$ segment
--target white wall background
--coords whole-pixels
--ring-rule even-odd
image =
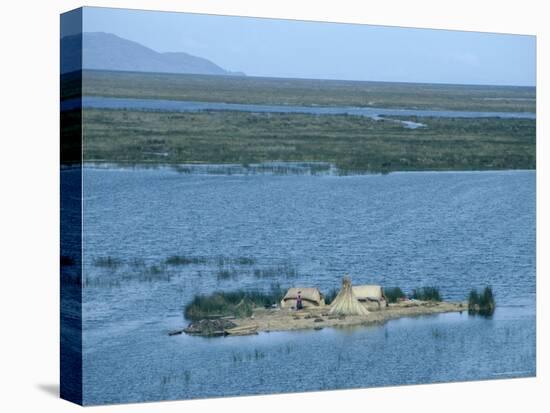
[[[283,410],[327,412],[344,408],[362,411],[460,412],[485,410],[502,412],[541,411],[549,399],[548,356],[548,306],[543,299],[550,293],[547,279],[550,267],[548,256],[549,237],[548,160],[548,144],[543,137],[547,131],[549,84],[549,24],[543,1],[471,0],[450,1],[424,0],[307,1],[303,0],[184,0],[180,1],[156,0],[89,1],[85,3],[69,0],[29,1],[6,0],[0,7],[1,76],[0,183],[0,410],[7,412],[24,411],[58,412],[75,411],[77,407],[57,398],[58,378],[59,291],[58,272],[59,207],[58,196],[58,111],[59,13],[84,5],[106,6],[268,17],[531,34],[538,35],[538,141],[537,269],[538,275],[538,378],[530,379],[401,387],[286,395],[128,405],[94,408],[101,411],[164,412],[252,411],[279,412]]]

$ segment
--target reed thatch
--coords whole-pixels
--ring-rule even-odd
[[[282,299],[280,304],[281,308],[291,308],[296,306],[296,302],[299,291],[301,294],[302,300],[302,304],[304,308],[309,307],[313,307],[324,306],[325,304],[324,298],[319,289],[315,288],[307,287],[301,288],[290,288]]]
[[[379,285],[360,285],[356,286],[352,286],[352,290],[354,294],[359,301],[368,301],[366,300],[379,301],[384,300],[385,298],[382,287]]]
[[[361,285],[357,286],[353,286],[352,290],[355,296],[361,303],[364,306],[369,310],[379,310],[387,306],[387,301],[383,289],[380,285]]]
[[[343,315],[367,315],[369,312],[357,299],[352,289],[351,280],[347,275],[343,279],[342,287],[340,291],[333,301],[329,313]]]

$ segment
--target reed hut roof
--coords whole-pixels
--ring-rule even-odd
[[[302,301],[307,302],[317,306],[324,305],[324,299],[321,293],[318,288],[308,287],[295,287],[289,289],[283,298],[281,302],[282,307],[285,307],[285,304],[289,303],[290,305],[294,304],[297,298],[299,292],[301,293]]]
[[[329,312],[330,314],[349,315],[367,315],[369,312],[359,301],[355,295],[352,288],[351,280],[348,276],[344,276],[342,284],[342,287],[340,291],[333,301]]]
[[[354,286],[352,288],[353,293],[359,301],[374,300],[379,301],[385,298],[382,287],[379,285],[360,285]]]

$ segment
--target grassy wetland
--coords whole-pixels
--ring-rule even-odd
[[[377,82],[303,79],[171,74],[95,71],[84,71],[83,76],[83,96],[96,96],[239,103],[296,105],[345,106],[392,108],[443,109],[456,110],[518,112],[535,112],[535,87],[516,87]],[[65,87],[62,91],[62,98],[74,97],[73,76],[66,75]]]
[[[382,172],[420,170],[472,170],[535,169],[535,121],[529,119],[469,118],[421,118],[426,127],[411,129],[387,120],[374,120],[366,117],[345,115],[273,114],[269,113],[219,112],[179,113],[97,109],[88,109],[83,112],[84,160],[89,162],[243,164],[267,162],[276,160],[294,162],[331,162],[342,172]]]
[[[264,113],[229,111],[172,112],[135,109],[86,109],[81,113],[78,109],[61,112],[64,124],[80,126],[82,115],[84,162],[142,164],[174,164],[249,165],[276,161],[322,163],[334,165],[341,174],[402,171],[535,169],[536,119],[487,117],[469,118],[443,117],[387,116],[377,121],[366,116],[294,113]],[[320,107],[404,108],[418,110],[438,110],[535,113],[536,91],[534,87],[516,87],[369,82],[299,79],[285,79],[227,76],[185,75],[97,71],[83,71],[81,80],[78,73],[62,76],[62,99],[74,98],[81,82],[84,97],[128,98],[245,104]],[[424,127],[408,128],[398,121],[423,123]],[[321,166],[319,172],[326,171],[327,166]]]

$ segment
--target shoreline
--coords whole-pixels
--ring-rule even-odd
[[[391,120],[400,121],[399,117],[429,118],[434,117],[475,119],[479,118],[528,119],[536,120],[536,111],[506,111],[484,110],[460,110],[444,109],[436,106],[423,108],[399,107],[360,106],[348,105],[328,105],[273,104],[259,103],[239,103],[218,101],[162,99],[149,97],[142,98],[98,95],[83,95],[79,98],[61,100],[61,111],[68,111],[80,108],[87,109],[119,110],[187,113],[210,112],[235,112],[281,114],[306,114],[320,116],[363,116],[376,120]]]
[[[182,162],[161,162],[153,161],[145,162],[123,161],[89,160],[79,164],[65,165],[63,169],[71,169],[78,168],[96,170],[122,170],[126,171],[139,170],[164,169],[173,170],[178,173],[196,175],[223,176],[227,175],[236,176],[259,175],[305,175],[303,174],[290,172],[284,173],[280,173],[269,171],[254,171],[254,168],[261,168],[270,167],[274,168],[287,166],[306,171],[307,167],[318,165],[329,165],[329,171],[337,171],[338,169],[335,165],[328,162],[320,161],[301,162],[285,161],[274,161],[250,164],[226,163],[203,163],[194,161]],[[426,170],[422,169],[414,170],[395,170],[387,172],[382,172],[373,170],[359,171],[340,174],[326,171],[318,171],[310,173],[311,176],[378,176],[395,174],[466,173],[499,173],[522,172],[536,172],[536,168],[531,169],[521,168],[507,168],[503,169],[434,169]],[[198,169],[207,167],[218,168],[240,168],[245,172],[241,173],[217,173],[198,171]],[[196,172],[180,172],[176,169],[181,167],[196,168]]]
[[[290,309],[275,308],[271,309],[256,308],[251,316],[246,318],[224,317],[217,319],[205,319],[191,322],[186,328],[169,332],[169,336],[184,333],[189,335],[206,336],[237,336],[257,334],[261,332],[271,332],[305,330],[320,330],[326,328],[334,328],[379,325],[391,320],[401,318],[446,313],[467,311],[468,307],[466,302],[440,302],[409,300],[390,305],[379,310],[370,310],[367,315],[329,315],[330,305],[306,308],[298,311]]]

